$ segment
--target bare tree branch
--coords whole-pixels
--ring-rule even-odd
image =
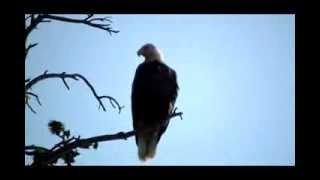
[[[30,34],[32,30],[36,29],[38,24],[42,22],[47,22],[49,21],[44,21],[43,19],[43,15],[39,14],[41,15],[35,16],[35,14],[32,14],[28,16],[25,20],[26,20],[30,18],[31,18],[29,26],[26,26],[25,33],[25,42],[27,42],[27,38],[29,34]],[[33,43],[35,44],[29,44],[27,48],[26,46],[25,53],[25,60],[26,62],[28,51],[29,53],[29,50],[39,44],[37,43]]]
[[[73,23],[84,24],[89,26],[107,31],[111,36],[112,34],[113,33],[117,33],[120,31],[112,29],[112,27],[109,27],[112,22],[110,19],[111,19],[111,17],[97,18],[91,18],[95,15],[89,14],[86,18],[82,19],[77,19],[66,17],[52,15],[46,14],[40,14],[36,16],[35,14],[31,14],[25,18],[25,22],[26,21],[31,18],[29,26],[26,25],[25,34],[25,43],[27,40],[27,38],[31,32],[35,29],[37,29],[37,27],[40,23],[44,23],[51,22],[51,20],[61,21],[64,22]],[[30,49],[38,44],[39,43],[35,43],[28,46],[25,51],[25,62],[28,53]],[[95,22],[101,22],[101,24],[97,23]],[[104,22],[108,22],[109,23],[104,23]]]
[[[63,143],[55,145],[52,149],[52,150],[47,151],[44,157],[41,162],[41,164],[50,164],[56,161],[60,158],[74,149],[79,148],[87,148],[93,144],[98,142],[115,140],[122,139],[126,139],[129,137],[134,136],[134,131],[130,131],[125,133],[124,132],[120,132],[115,134],[107,135],[103,135],[90,138],[82,139],[79,138],[72,142],[55,150],[56,148],[63,144]],[[29,155],[33,155],[34,152],[26,151],[26,150],[31,149],[36,149],[36,147],[34,146],[26,146],[25,148],[25,154]]]
[[[169,116],[169,118],[173,118],[174,117],[179,116],[182,121],[183,118],[182,117],[183,113],[181,112],[176,112],[178,108],[176,107],[175,107]]]
[[[40,106],[41,106],[41,102],[40,101],[38,95],[35,94],[31,92],[25,92],[25,94],[30,95],[36,98],[37,101]]]
[[[51,22],[51,20],[43,20],[40,22]]]
[[[25,103],[30,110],[35,114],[36,114],[36,112],[31,106],[29,103],[29,96],[25,96],[25,99],[26,97]]]
[[[135,135],[135,133],[132,129],[132,131],[124,132],[119,132],[115,134],[109,134],[97,136],[89,138],[86,138],[80,139],[80,135],[78,138],[73,137],[65,141],[63,141],[57,144],[52,148],[50,150],[46,149],[45,150],[44,152],[46,153],[42,160],[41,159],[41,164],[51,164],[71,151],[77,148],[86,148],[86,149],[93,145],[95,143],[108,141],[117,140],[128,140],[126,139]],[[173,118],[177,116],[182,116],[182,112],[175,112],[177,108],[175,108],[175,110],[173,114],[169,115],[169,119]],[[25,150],[32,149],[36,149],[40,147],[35,146],[26,146]],[[29,151],[24,152],[28,155],[33,153]]]
[[[110,19],[112,17],[96,18],[91,18],[95,15],[90,14],[84,19],[77,19],[65,17],[46,14],[38,14],[40,15],[31,14],[24,19],[26,20],[31,19],[29,26],[26,26],[25,33],[25,41],[32,30],[36,29],[38,24],[44,22],[51,22],[51,20],[63,21],[64,22],[84,24],[93,27],[101,29],[106,31],[110,33],[110,35],[113,33],[118,33],[119,31],[111,29],[110,24],[104,22],[113,23]],[[100,105],[105,112],[107,110],[100,99],[106,98],[110,100],[109,101],[113,108],[118,108],[119,114],[124,106],[120,106],[120,105],[113,97],[107,96],[98,96],[94,88],[82,75],[78,74],[65,74],[65,71],[61,74],[54,74],[52,73],[47,76],[46,72],[42,75],[41,75],[30,81],[30,79],[25,80],[26,86],[25,86],[27,91],[30,88],[36,83],[41,80],[49,78],[61,78],[64,84],[69,91],[70,88],[67,83],[66,78],[70,78],[78,81],[77,77],[82,79],[87,85],[91,90],[95,97],[99,103],[99,109]],[[25,51],[25,60],[30,49],[39,44],[35,43],[33,44],[29,44]],[[28,107],[33,113],[37,113],[31,106],[27,100],[26,102]],[[37,98],[38,103],[41,104],[38,97],[33,95],[29,93],[28,95],[31,95]],[[95,23],[100,21],[102,24]]]
[[[67,89],[69,90],[70,88],[67,83],[65,79],[68,78],[75,80],[78,80],[78,78],[82,79],[85,83],[90,89],[94,96],[97,100],[99,104],[103,109],[105,112],[106,110],[106,109],[102,101],[103,98],[105,98],[109,99],[110,104],[115,108],[114,103],[119,112],[120,113],[124,106],[120,106],[120,105],[117,101],[117,100],[110,96],[99,96],[96,92],[96,91],[89,81],[83,76],[80,74],[74,73],[76,74],[68,74],[64,72],[59,74],[60,73],[47,73],[47,71],[46,70],[43,74],[36,77],[28,82],[25,86],[26,91],[36,84],[37,83],[43,80],[51,78],[60,78],[63,82]]]
[[[46,14],[45,15],[44,13],[43,18],[55,20],[72,23],[78,23],[83,24],[100,29],[107,31],[111,36],[113,34],[111,33],[116,33],[120,32],[118,30],[114,30],[110,27],[105,27],[111,25],[109,24],[101,24],[95,23],[95,21],[99,21],[103,23],[103,22],[108,21],[106,22],[112,23],[112,22],[109,17],[99,18],[92,18],[93,16],[92,14],[88,15],[89,16],[84,19],[77,19],[66,17],[52,15]],[[91,18],[93,19],[90,19]]]
[[[37,161],[33,162],[32,166],[44,166],[53,165],[60,158],[70,156],[70,153],[77,153],[77,151],[74,152],[75,149],[80,148],[86,148],[86,149],[95,144],[106,141],[119,140],[123,139],[124,140],[135,135],[135,131],[129,131],[127,132],[121,132],[114,134],[109,135],[111,134],[97,136],[89,138],[80,139],[80,135],[78,138],[73,137],[65,141],[64,140],[61,142],[57,144],[52,148],[50,150],[42,147],[32,145],[30,146],[25,146],[25,154],[31,156],[38,156]],[[170,119],[183,113],[179,112],[177,113],[175,112],[169,116],[169,120]],[[42,150],[41,154],[37,154],[36,150],[40,150],[38,149]],[[71,167],[71,162],[67,160],[67,165]],[[177,109],[176,107],[175,110]],[[29,150],[34,150],[32,151]]]
[[[41,14],[36,17],[35,16],[34,14],[31,14],[30,17],[31,18],[30,25],[26,27],[25,32],[25,41],[26,41],[28,36],[31,32],[32,30],[36,29],[37,25],[42,22],[43,18],[44,18],[42,14],[41,16]]]
[[[25,62],[27,58],[26,58],[29,51],[29,50],[39,44],[37,43],[33,43],[35,44],[29,44],[25,51]]]
[[[121,110],[125,107],[124,106],[120,106],[120,105],[113,97],[109,96],[100,96],[100,99],[106,98],[110,100],[109,101],[113,108],[118,108],[118,112],[120,115]],[[115,102],[116,106],[114,104]],[[100,105],[99,106],[100,108]]]
[[[84,21],[88,20],[89,19],[94,15],[92,14],[88,14],[87,18],[84,19]]]
[[[33,150],[40,149],[44,151],[49,151],[49,150],[45,148],[40,146],[31,145],[29,146],[25,146],[25,150]]]
[[[36,114],[36,112],[31,106],[28,101],[27,103],[26,103],[28,108],[35,114]]]
[[[103,18],[93,18],[89,20],[90,22],[97,21],[108,21],[108,22],[112,23],[112,20],[109,19],[112,17],[105,17]],[[109,25],[109,24],[108,23],[108,25]]]

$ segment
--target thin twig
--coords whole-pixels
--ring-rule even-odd
[[[83,20],[86,21],[92,17],[94,15],[92,14],[88,14],[88,16]]]
[[[40,106],[41,106],[41,102],[40,101],[38,95],[35,94],[31,92],[25,92],[25,94],[30,95],[36,98],[37,101]]]
[[[29,44],[25,51],[25,61],[26,61],[29,50],[34,47],[38,45],[38,43],[33,43],[35,44]]]
[[[182,121],[183,117],[182,119],[183,112],[176,112],[178,108],[176,106],[169,116],[169,118],[173,118],[174,117],[179,116]]]
[[[89,20],[90,22],[97,21],[107,21],[111,23],[112,23],[112,20],[108,19],[111,17],[105,17],[103,18],[93,18]]]
[[[109,101],[113,108],[118,108],[118,112],[120,115],[121,110],[125,107],[123,106],[122,106],[116,101],[118,100],[114,100],[116,99],[110,96],[101,96],[98,98],[102,99],[105,98],[109,99]],[[115,102],[116,106],[114,104]]]
[[[27,99],[26,103],[27,107],[35,114],[36,114],[36,112],[31,106],[28,101]]]

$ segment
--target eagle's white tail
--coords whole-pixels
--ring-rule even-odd
[[[149,159],[151,159],[155,156],[156,152],[157,143],[157,139],[156,137],[140,136],[138,138],[138,154],[139,158],[141,161],[145,161]]]

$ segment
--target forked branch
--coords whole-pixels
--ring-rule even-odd
[[[97,100],[99,104],[99,108],[101,106],[104,112],[106,109],[102,101],[103,98],[109,99],[109,101],[113,108],[118,109],[119,114],[124,107],[125,106],[122,106],[118,103],[116,99],[110,96],[101,95],[103,96],[98,95],[96,91],[92,85],[85,77],[80,74],[76,73],[72,74],[68,74],[64,72],[60,73],[46,73],[49,71],[45,71],[44,73],[38,76],[31,80],[27,81],[26,85],[25,86],[26,94],[35,96],[37,98],[38,102],[40,102],[38,97],[34,94],[30,94],[30,92],[27,92],[29,89],[39,82],[43,80],[53,78],[57,78],[61,79],[64,84],[69,91],[70,88],[66,80],[67,78],[75,80],[79,80],[80,79],[84,81],[85,83],[90,89],[92,93]]]

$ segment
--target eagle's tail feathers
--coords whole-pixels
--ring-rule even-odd
[[[149,137],[142,136],[138,137],[138,152],[139,160],[141,161],[145,161],[149,159],[151,159],[155,156],[156,152],[157,142],[157,138],[155,137]]]

